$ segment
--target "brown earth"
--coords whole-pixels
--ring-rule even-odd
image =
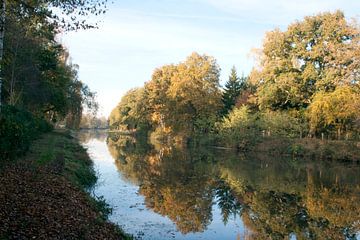
[[[75,141],[53,133],[37,141],[31,152],[26,156],[15,163],[7,166],[0,170],[0,239],[125,239],[125,236],[116,225],[104,220],[102,213],[96,208],[94,202],[86,192],[67,178],[65,171],[65,161],[64,154],[61,153],[61,147],[69,141],[74,141],[72,144],[77,144]],[[50,160],[39,161],[39,156],[47,146],[60,151],[51,151],[56,153],[54,157],[49,157]],[[36,150],[40,143],[40,151]],[[53,141],[48,141],[50,137]]]

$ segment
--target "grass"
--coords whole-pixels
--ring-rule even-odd
[[[97,182],[97,177],[93,168],[93,164],[86,151],[77,141],[65,132],[53,132],[44,135],[31,146],[30,153],[35,168],[47,167],[58,168],[57,171],[73,184],[84,189],[90,188]]]
[[[14,166],[20,166],[25,169],[24,177],[20,176],[21,172],[17,175],[7,173],[5,167],[3,172],[0,171],[0,175],[7,176],[2,178],[4,187],[9,188],[9,196],[15,199],[14,204],[26,204],[27,199],[20,199],[15,195],[11,195],[11,191],[18,191],[7,182],[16,181],[16,177],[30,183],[26,191],[35,192],[35,198],[42,195],[40,187],[41,182],[46,182],[52,179],[56,182],[65,182],[64,188],[56,186],[51,190],[52,186],[45,184],[46,188],[50,188],[49,191],[59,192],[64,191],[75,198],[71,198],[72,204],[69,203],[69,212],[76,212],[70,209],[71,207],[77,209],[73,202],[78,202],[78,208],[84,210],[78,210],[87,212],[84,216],[84,221],[88,221],[93,228],[85,232],[99,231],[103,231],[110,236],[120,236],[119,239],[132,239],[132,237],[126,234],[117,226],[108,222],[107,219],[112,210],[111,208],[102,197],[93,197],[89,194],[89,190],[93,187],[97,180],[96,172],[93,167],[93,163],[86,151],[79,143],[66,132],[56,132],[46,133],[33,143],[28,154],[24,157],[15,161]],[[43,208],[47,209],[46,204],[52,205],[59,201],[67,207],[66,200],[68,197],[58,199],[58,193],[54,196],[47,196],[43,203],[35,204],[35,208]],[[3,205],[4,212],[12,210]],[[19,223],[19,232],[23,228],[28,229]],[[29,175],[29,169],[31,177],[27,180],[24,178]],[[50,216],[56,213],[44,213]],[[4,239],[2,237],[0,226],[0,239]],[[54,202],[51,201],[52,197],[55,197]],[[38,224],[35,219],[33,224]],[[17,172],[9,170],[9,173]],[[11,221],[4,218],[3,221]]]
[[[254,151],[261,152],[265,152],[270,154],[291,155],[295,157],[302,157],[314,159],[333,160],[339,161],[360,162],[360,146],[358,142],[352,141],[324,140],[312,138],[293,139],[285,138],[267,137],[254,146]]]

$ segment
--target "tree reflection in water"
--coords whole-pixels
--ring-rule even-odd
[[[118,169],[126,179],[140,186],[139,192],[144,196],[146,206],[156,212],[171,219],[182,233],[199,232],[205,231],[213,219],[212,210],[214,203],[220,210],[224,226],[230,218],[240,218],[248,230],[247,239],[287,239],[294,235],[298,239],[356,239],[356,233],[360,231],[360,167],[356,165],[348,165],[337,163],[285,159],[255,154],[246,156],[224,151],[220,152],[213,149],[188,149],[172,145],[160,144],[151,145],[147,143],[147,139],[137,139],[111,134],[107,140],[109,150],[115,160]]]

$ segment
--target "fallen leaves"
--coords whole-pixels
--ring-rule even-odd
[[[31,162],[23,161],[7,167],[0,172],[0,239],[107,239],[122,239],[122,235],[114,224],[102,220],[101,215],[89,200],[88,194],[68,181],[61,173],[64,167],[63,160],[63,156],[57,156],[54,161],[43,167],[34,167]]]

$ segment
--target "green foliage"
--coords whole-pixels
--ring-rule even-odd
[[[225,84],[224,91],[222,95],[222,101],[224,106],[222,110],[222,115],[224,115],[228,114],[231,109],[235,106],[237,99],[241,93],[242,91],[246,90],[246,83],[247,79],[244,76],[240,78],[237,76],[237,72],[234,66],[231,70],[231,75],[230,73],[229,79]]]
[[[57,1],[49,0],[37,0],[32,1],[14,0],[7,2],[8,13],[15,15],[19,18],[31,20],[36,24],[44,19],[48,19],[54,29],[71,30],[88,29],[97,27],[97,22],[89,22],[89,16],[97,16],[105,13],[107,9],[107,0],[55,0]],[[32,27],[38,27],[36,25]]]
[[[148,130],[148,122],[146,112],[146,108],[147,106],[145,98],[146,97],[145,93],[144,88],[136,88],[130,90],[124,95],[119,103],[112,111],[109,117],[109,123],[110,129],[115,130],[123,131],[144,130]]]
[[[2,102],[25,109],[37,116],[55,122],[65,119],[67,127],[74,128],[78,127],[83,109],[83,105],[96,110],[97,106],[95,102],[95,94],[90,91],[86,85],[79,81],[77,74],[78,66],[73,64],[69,60],[69,55],[65,48],[55,40],[57,32],[53,23],[46,17],[37,16],[34,12],[28,15],[19,15],[19,11],[27,11],[29,6],[23,6],[23,1],[19,2],[15,1],[10,3],[7,9],[6,24],[6,32],[4,42],[4,58],[2,63],[3,77]],[[39,3],[36,1],[29,4],[36,8]],[[40,6],[46,11],[47,4]],[[70,3],[63,3],[66,5]]]
[[[85,189],[89,189],[93,187],[97,180],[96,172],[93,167],[93,162],[90,158],[85,149],[80,145],[75,143],[74,139],[67,139],[63,138],[62,154],[64,158],[64,176],[72,182],[73,184]]]
[[[360,118],[360,95],[356,88],[346,86],[338,87],[335,91],[330,93],[320,92],[316,94],[307,112],[309,120],[311,132],[314,134],[324,133],[332,129],[336,129],[339,137],[343,131],[347,134],[355,135],[360,133],[356,123]]]
[[[339,11],[332,13],[324,13],[313,16],[307,17],[302,21],[298,21],[292,24],[283,32],[278,29],[272,31],[267,34],[263,45],[262,54],[260,57],[260,68],[253,71],[253,80],[257,83],[258,87],[257,95],[259,104],[262,109],[269,108],[273,110],[299,109],[306,108],[310,103],[315,93],[322,92],[332,92],[337,86],[348,85],[350,86],[359,85],[359,77],[357,73],[360,63],[358,53],[360,49],[359,43],[360,39],[359,28],[354,24],[347,22],[343,13]]]
[[[296,144],[297,143],[293,144],[289,147],[289,153],[294,156],[303,156],[305,152],[305,150],[302,145]]]
[[[288,137],[292,138],[305,136],[308,132],[307,124],[303,116],[297,113],[299,116],[294,117],[290,112],[284,111],[271,111],[269,110],[261,112],[251,112],[248,106],[245,105],[239,108],[234,108],[227,117],[224,117],[222,122],[217,125],[222,140],[226,144],[232,146],[236,145],[239,148],[245,148],[256,142],[262,138],[267,136],[284,137]]]
[[[108,204],[103,196],[98,196],[94,195],[92,199],[91,197],[90,200],[93,204],[97,211],[101,213],[101,219],[105,221],[106,220],[108,219],[109,215],[111,215],[113,210],[111,206]]]
[[[24,154],[29,148],[31,141],[37,137],[40,133],[50,131],[53,127],[43,119],[38,118],[34,117],[31,113],[24,110],[21,110],[14,107],[5,105],[1,107],[0,124],[0,160],[6,160],[13,159],[18,156]]]
[[[236,144],[238,148],[247,148],[250,144],[254,143],[260,134],[257,124],[256,119],[256,115],[252,114],[247,106],[244,106],[240,108],[236,108],[231,111],[227,117],[224,117],[222,122],[218,126],[220,135],[222,139],[226,145],[232,145]]]
[[[263,112],[259,115],[258,124],[261,129],[264,135],[272,136],[289,137],[293,138],[296,137],[301,137],[305,136],[308,132],[308,128],[305,120],[300,116],[296,117],[292,116],[291,112],[285,111],[272,111],[268,110]]]

